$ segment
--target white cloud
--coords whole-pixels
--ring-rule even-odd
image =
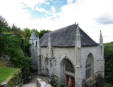
[[[33,9],[35,8],[35,6],[43,4],[48,4],[49,6],[49,2],[48,2],[45,0],[21,0],[22,3],[29,7]]]
[[[68,5],[69,4],[72,4],[73,0],[67,0]]]
[[[30,16],[28,12],[24,10],[23,9],[22,5],[20,1],[21,0],[3,0],[1,1],[0,2],[0,15],[6,18],[6,19],[9,23],[10,25],[15,24],[19,26],[22,26],[20,25],[25,22],[22,20],[28,20],[28,19]]]
[[[97,22],[101,24],[105,24],[103,25],[108,24],[113,24],[113,15],[108,14],[104,14],[106,15],[103,15],[98,18],[97,17]]]
[[[43,8],[38,7],[34,10],[40,11],[38,12],[43,12],[47,14],[50,13],[48,11]]]
[[[52,15],[53,17],[57,17],[56,9],[52,6],[51,7]]]
[[[96,19],[106,13],[108,14],[112,14],[113,12],[113,11],[110,10],[113,9],[113,1],[111,0],[77,0],[75,3],[63,6],[62,9],[62,13],[60,13],[60,17],[57,21],[58,24],[63,24],[65,26],[73,23],[78,22],[81,28],[87,33],[95,40],[98,42],[99,34],[99,30],[101,29],[103,31],[104,39],[105,42],[113,41],[113,35],[111,34],[111,30],[113,33],[113,24],[109,25],[101,25],[101,27],[99,23],[97,23]],[[110,31],[106,31],[109,30],[106,28],[109,28]]]
[[[99,37],[99,33],[100,29],[102,30],[104,38],[104,42],[108,42],[113,41],[113,33],[112,35],[113,29],[113,24],[106,25],[102,24],[101,25],[97,22],[97,18],[101,17],[105,14],[109,15],[113,15],[113,10],[112,12],[113,6],[113,0],[76,0],[76,2],[63,6],[60,13],[56,13],[56,11],[54,7],[51,7],[53,17],[57,16],[55,15],[59,16],[58,18],[53,20],[54,19],[48,18],[50,17],[45,18],[31,19],[31,17],[29,13],[25,10],[22,4],[22,2],[23,2],[30,7],[34,9],[34,8],[37,4],[38,3],[48,3],[44,0],[0,0],[0,15],[1,15],[6,18],[10,25],[15,24],[20,27],[23,28],[27,27],[32,28],[36,28],[40,30],[41,29],[49,29],[54,30],[58,28],[59,28],[72,24],[76,22],[78,22],[81,28],[87,33],[95,40],[98,42]],[[41,12],[43,12],[47,13],[45,9],[40,8],[36,9]]]

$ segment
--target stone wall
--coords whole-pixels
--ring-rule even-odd
[[[89,54],[93,54],[92,55],[94,59],[94,74],[96,74],[100,73],[104,75],[104,58],[101,58],[100,47],[98,46],[94,46],[96,47],[82,47],[80,51],[80,57],[81,59],[79,71],[79,76],[77,79],[78,73],[77,75],[75,74],[75,79],[76,79],[78,80],[79,78],[79,82],[77,82],[78,83],[82,84],[82,80],[86,78],[86,61],[88,57]],[[73,48],[60,48],[54,47],[53,50],[53,56],[54,56],[56,60],[55,71],[55,75],[59,77],[59,80],[61,76],[62,77],[60,74],[61,65],[60,65],[62,60],[65,58],[68,58],[74,66],[75,70],[76,73],[77,68],[76,65],[76,54],[74,46]],[[42,61],[42,65],[43,69],[46,67],[45,62],[45,60],[48,56],[48,48],[41,48]],[[50,70],[49,68],[49,64],[48,66],[48,70]],[[75,81],[75,85],[76,83]],[[100,60],[102,61],[99,61]]]

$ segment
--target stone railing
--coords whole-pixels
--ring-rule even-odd
[[[46,82],[39,78],[37,80],[37,87],[53,87],[51,85],[46,83]]]

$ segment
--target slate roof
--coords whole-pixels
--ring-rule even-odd
[[[75,38],[77,25],[75,24],[68,26],[57,30],[55,31],[49,32],[52,34],[50,34],[51,36],[51,43],[53,47],[74,47],[75,45]],[[94,41],[80,28],[79,31],[80,29],[81,41],[81,45],[82,47],[93,46],[97,46],[98,44]],[[44,34],[44,35],[40,40],[40,45],[41,47],[45,47],[48,46],[48,35],[49,33],[48,33]]]
[[[31,41],[33,39],[37,39],[36,34],[35,36],[35,32],[32,32],[31,36],[30,37]]]

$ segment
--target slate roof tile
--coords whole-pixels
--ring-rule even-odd
[[[44,47],[48,46],[48,34],[51,33],[50,36],[51,34],[51,43],[53,47],[74,47],[75,45],[75,37],[77,25],[76,24],[72,24],[72,25],[59,29],[45,34],[44,35],[40,40],[40,46],[42,47]],[[98,44],[89,37],[79,26],[80,30],[81,40],[81,45],[82,47],[93,46],[97,46]]]

